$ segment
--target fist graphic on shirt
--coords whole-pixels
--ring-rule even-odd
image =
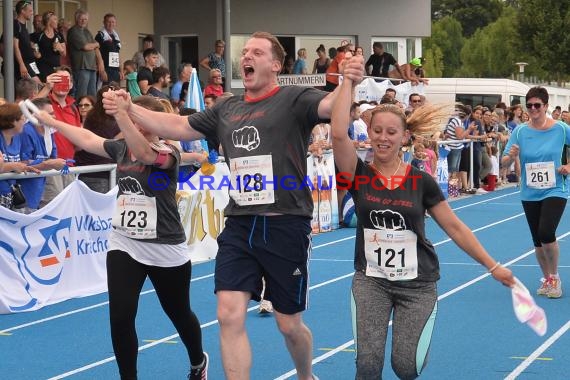
[[[140,184],[136,179],[129,176],[130,177],[120,178],[118,182],[118,183],[120,191],[124,194],[133,194],[144,195],[144,192]]]
[[[406,228],[404,219],[401,214],[398,213],[391,210],[374,210],[370,212],[370,219],[372,223],[376,229],[389,230],[405,230]]]
[[[257,148],[260,144],[260,139],[258,130],[252,126],[246,126],[242,128],[232,131],[232,139],[233,143],[236,148],[241,148],[251,151]]]

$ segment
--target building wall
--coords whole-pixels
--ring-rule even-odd
[[[103,16],[107,13],[114,13],[117,19],[117,31],[121,40],[121,45],[120,58],[122,62],[133,57],[134,53],[139,50],[138,35],[153,34],[154,30],[153,7],[153,0],[98,0],[88,2],[89,20],[89,30],[94,34],[103,27]]]
[[[326,2],[314,0],[295,0],[279,1],[253,0],[230,0],[230,21],[232,34],[250,34],[258,30],[263,30],[280,35],[305,35],[354,36],[357,43],[365,48],[365,55],[369,55],[372,37],[426,37],[431,35],[431,1],[421,0],[359,0],[357,8],[344,0],[330,0]],[[223,37],[223,24],[224,0],[170,0],[167,7],[163,6],[163,0],[154,0],[155,8],[155,31],[156,35],[181,34],[195,34],[199,36],[199,55],[203,57],[213,50],[214,41]]]
[[[258,30],[265,30],[279,35],[300,36],[354,36],[356,43],[364,47],[365,55],[369,55],[372,37],[403,37],[416,38],[429,36],[431,32],[431,1],[421,0],[360,0],[356,8],[346,1],[332,0],[325,2],[314,0],[295,0],[279,1],[253,0],[230,0],[230,22],[232,34],[250,34]],[[139,47],[139,36],[154,34],[156,47],[160,50],[161,44],[160,36],[171,35],[198,35],[198,55],[203,57],[213,50],[215,40],[223,38],[224,0],[103,0],[91,1],[87,0],[87,8],[90,14],[89,28],[94,33],[102,27],[103,14],[110,12],[117,16],[117,29],[122,40],[121,61],[131,58]],[[3,83],[0,79],[0,97],[3,92]],[[200,77],[205,77],[206,73],[202,72]]]

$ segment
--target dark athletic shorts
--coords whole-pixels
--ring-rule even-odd
[[[309,275],[308,266],[311,250],[311,234],[310,219],[305,217],[289,215],[277,216],[231,216],[227,218],[224,229],[217,239],[219,247],[216,258],[215,277],[215,292],[222,290],[251,292],[251,298],[259,302],[262,289],[262,277],[265,278],[266,286],[264,298],[272,302],[276,311],[286,314],[294,314],[305,310],[308,305],[308,297]]]

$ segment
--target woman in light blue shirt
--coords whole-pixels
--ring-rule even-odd
[[[526,95],[526,105],[530,118],[528,122],[519,125],[513,132],[507,144],[502,162],[507,168],[519,156],[521,164],[521,199],[534,244],[537,259],[543,273],[542,285],[537,291],[537,295],[544,295],[550,298],[559,298],[562,294],[562,288],[560,278],[558,274],[559,246],[556,237],[556,230],[563,214],[569,193],[566,176],[570,171],[570,165],[565,164],[565,145],[570,145],[570,128],[567,124],[547,117],[547,113],[549,96],[547,90],[541,87],[532,87]]]

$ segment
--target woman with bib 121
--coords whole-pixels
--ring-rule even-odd
[[[507,286],[514,286],[514,279],[510,270],[502,266],[490,256],[467,226],[454,214],[433,177],[403,162],[400,156],[400,148],[409,141],[411,134],[429,134],[440,129],[439,122],[443,113],[441,108],[426,106],[419,108],[407,118],[402,110],[395,105],[385,104],[374,109],[368,126],[368,133],[373,151],[373,160],[369,165],[359,159],[348,135],[350,105],[352,101],[350,78],[344,78],[332,114],[333,149],[337,167],[354,200],[358,217],[355,252],[355,272],[352,285],[352,306],[356,348],[356,379],[379,379],[382,374],[389,321],[393,312],[392,334],[392,368],[400,379],[415,379],[425,366],[437,309],[437,295],[436,282],[440,277],[438,260],[433,244],[426,238],[424,217],[426,210],[460,248],[485,267],[496,280]]]

